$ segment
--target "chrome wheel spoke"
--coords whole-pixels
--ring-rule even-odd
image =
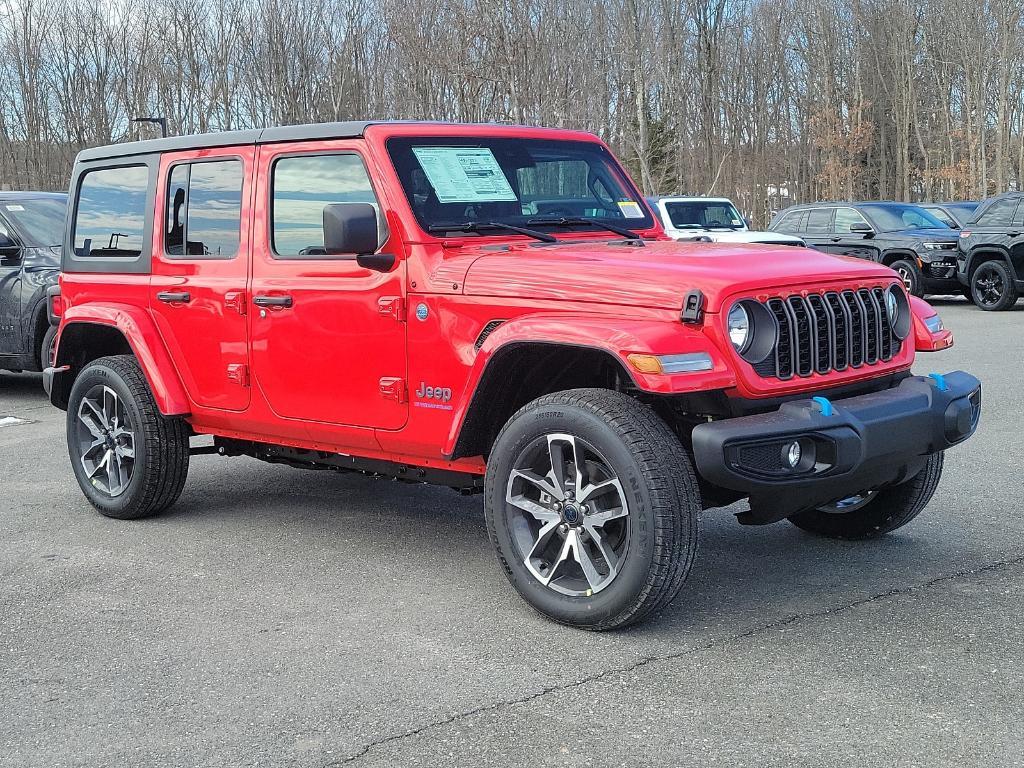
[[[570,487],[576,497],[580,494],[586,472],[586,466],[581,448],[576,437],[568,434],[555,434],[547,436],[549,457],[551,465],[551,474],[556,486],[562,489]]]
[[[78,418],[81,423],[85,425],[89,432],[94,438],[100,439],[104,438],[103,431],[105,424],[102,413],[95,403],[84,397],[79,406],[78,413]]]
[[[571,530],[563,542],[562,546],[555,561],[549,568],[546,576],[541,578],[542,584],[549,585],[561,565],[567,561],[570,552],[572,548],[572,542],[575,537],[575,532]]]

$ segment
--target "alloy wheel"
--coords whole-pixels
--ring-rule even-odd
[[[913,294],[915,287],[915,278],[910,268],[906,266],[900,265],[896,269],[896,271],[908,292],[909,293]]]
[[[628,507],[621,483],[607,460],[589,443],[571,434],[549,434],[533,440],[518,456],[509,477],[506,492],[506,522],[518,554],[528,571],[545,587],[567,596],[590,596],[608,587],[619,574],[628,549]]]
[[[994,306],[1000,302],[1006,290],[1006,284],[1000,271],[989,265],[983,265],[978,270],[975,276],[975,298],[980,305],[987,307]]]
[[[878,492],[874,490],[869,490],[822,506],[817,509],[828,514],[847,514],[860,510],[873,500]]]
[[[89,389],[79,403],[75,423],[75,436],[80,460],[90,483],[96,489],[110,497],[117,497],[125,491],[131,480],[135,465],[135,431],[124,403],[109,386],[97,385]]]

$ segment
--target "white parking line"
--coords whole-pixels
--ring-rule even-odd
[[[0,416],[0,427],[15,426],[30,423],[29,420],[19,418],[12,416]]]

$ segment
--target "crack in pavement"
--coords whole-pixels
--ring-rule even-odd
[[[742,640],[805,620],[821,618],[841,613],[876,601],[908,594],[960,579],[1024,563],[1024,555],[1018,555],[971,569],[966,569],[937,577],[919,584],[887,590],[852,602],[801,614],[794,614],[754,627],[743,632],[670,654],[646,656],[626,666],[610,668],[578,680],[543,688],[515,698],[498,701],[432,721],[410,730],[371,742],[352,755],[325,764],[323,768],[332,768],[357,761],[376,748],[414,736],[476,715],[530,702],[547,695],[584,686],[614,675],[630,673],[656,663],[675,660],[707,651],[717,647]]]

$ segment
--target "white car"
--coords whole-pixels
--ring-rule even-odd
[[[726,198],[658,196],[646,198],[652,209],[657,214],[669,236],[680,241],[729,242],[805,246],[804,240],[799,237],[776,232],[756,231],[751,230],[732,202]]]

